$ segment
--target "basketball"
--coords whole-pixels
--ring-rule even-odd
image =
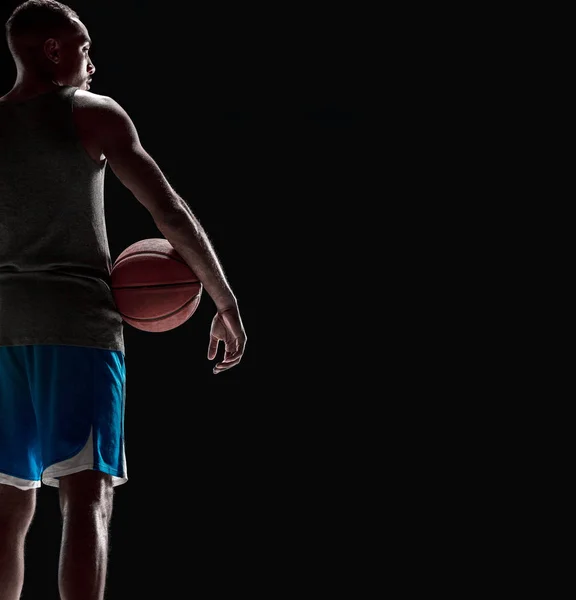
[[[195,312],[200,302],[203,286],[196,275],[168,241],[163,238],[151,238],[139,241],[126,248],[117,258],[113,265],[111,273],[112,289],[117,308],[125,322],[138,329],[149,332],[163,332],[174,329],[186,322]]]

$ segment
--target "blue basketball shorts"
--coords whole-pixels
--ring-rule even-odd
[[[122,352],[97,348],[63,345],[25,345],[21,346],[0,346],[0,482],[24,490],[39,488],[42,484],[59,488],[59,478],[85,470],[97,470],[111,475],[115,487],[128,481],[125,450],[124,429],[126,390],[125,356]]]

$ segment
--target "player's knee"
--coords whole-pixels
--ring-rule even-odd
[[[60,505],[63,513],[71,509],[78,510],[97,511],[105,514],[108,518],[111,516],[113,500],[113,491],[112,478],[110,475],[94,470],[87,470],[65,476],[60,479]]]
[[[30,524],[34,515],[36,504],[36,490],[21,490],[13,486],[0,484],[0,530],[10,527],[25,528]]]

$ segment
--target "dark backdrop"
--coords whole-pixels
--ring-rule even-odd
[[[327,229],[344,224],[352,177],[348,164],[354,129],[359,118],[354,74],[353,27],[347,14],[336,14],[335,8],[308,9],[278,8],[276,4],[217,4],[212,8],[184,2],[99,1],[69,2],[89,30],[93,43],[91,55],[97,70],[90,91],[115,98],[132,117],[144,146],[207,230],[239,302],[248,337],[245,357],[238,367],[214,377],[206,355],[214,306],[206,292],[193,318],[175,330],[159,334],[141,332],[125,324],[127,380],[126,433],[129,482],[115,490],[107,598],[220,598],[225,589],[273,599],[293,587],[299,576],[315,568],[294,546],[303,513],[310,509],[304,472],[296,474],[294,462],[306,433],[318,423],[316,405],[326,400],[324,388],[304,385],[316,375],[311,355],[320,351],[318,333],[304,326],[322,302],[323,269],[334,249],[323,243]],[[38,509],[28,540],[25,600],[56,598],[60,523],[57,490],[43,487],[38,492]],[[163,237],[147,212],[107,167],[105,194],[107,225],[112,261],[128,246],[142,238]],[[15,68],[4,40],[0,54],[0,96],[14,83]],[[19,2],[1,3],[2,24]],[[305,547],[315,544],[314,530],[309,531]]]

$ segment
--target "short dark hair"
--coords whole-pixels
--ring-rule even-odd
[[[58,37],[62,34],[72,30],[72,19],[79,19],[78,15],[72,8],[55,0],[27,0],[15,8],[5,25],[7,39],[11,52],[20,54],[19,40],[24,36],[31,36],[42,42],[51,37]]]

